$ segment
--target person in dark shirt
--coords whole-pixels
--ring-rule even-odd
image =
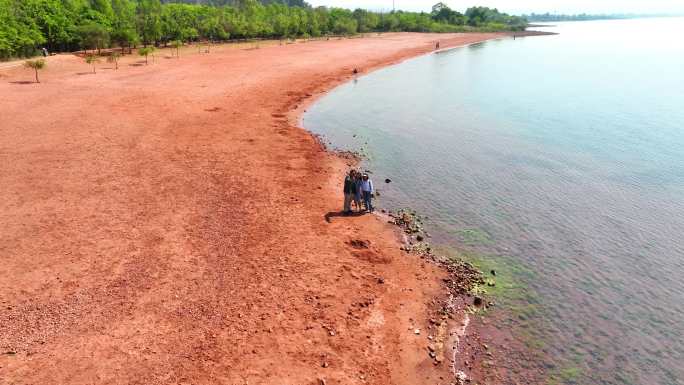
[[[348,174],[345,178],[344,181],[343,194],[344,192],[344,204],[343,211],[345,214],[349,214],[352,212],[351,207],[351,203],[356,191],[356,187],[355,172],[354,170],[350,170]]]
[[[354,170],[354,179],[353,200],[357,211],[360,212],[363,210],[362,206],[362,202],[361,179],[361,174],[358,170]]]

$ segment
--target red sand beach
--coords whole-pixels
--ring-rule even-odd
[[[348,162],[327,152],[310,134],[296,125],[304,105],[351,76],[354,67],[363,72],[431,51],[438,39],[442,48],[496,38],[497,34],[463,34],[443,35],[403,33],[361,38],[251,47],[215,46],[209,54],[198,54],[196,48],[187,48],[177,60],[164,50],[147,67],[139,56],[125,56],[115,71],[111,63],[99,63],[97,74],[76,55],[60,55],[48,58],[48,67],[40,73],[42,84],[34,84],[31,70],[5,64],[0,69],[0,378],[2,384],[427,384],[454,383],[450,344],[438,345],[446,361],[437,364],[427,353],[428,337],[438,338],[430,321],[436,299],[444,295],[442,270],[400,250],[400,233],[379,216],[343,217],[329,214],[341,210],[341,181]],[[369,241],[369,248],[353,247],[351,240]],[[453,317],[451,330],[460,327],[459,317]]]

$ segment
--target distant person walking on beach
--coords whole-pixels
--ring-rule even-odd
[[[438,40],[436,43],[435,49],[438,50],[440,49],[440,43]]]
[[[44,46],[41,50],[44,57],[47,57],[48,55],[48,51]]]
[[[373,212],[372,199],[372,195],[374,190],[372,181],[367,174],[364,173],[362,177],[361,186],[361,190],[365,206],[367,211]]]
[[[344,197],[344,202],[343,213],[348,214],[352,212],[351,207],[351,203],[354,195],[355,183],[355,171],[351,169],[346,177],[345,176],[343,189]]]

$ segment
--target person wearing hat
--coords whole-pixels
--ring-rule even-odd
[[[372,195],[374,190],[372,181],[369,177],[365,172],[362,176],[360,185],[361,191],[365,206],[367,211],[373,212],[372,199]]]

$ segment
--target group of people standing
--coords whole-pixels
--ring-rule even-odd
[[[372,181],[366,173],[362,173],[357,170],[352,169],[345,178],[343,191],[344,193],[344,207],[343,211],[346,215],[352,213],[352,203],[354,203],[358,212],[364,211],[373,212],[372,199],[374,189]]]

